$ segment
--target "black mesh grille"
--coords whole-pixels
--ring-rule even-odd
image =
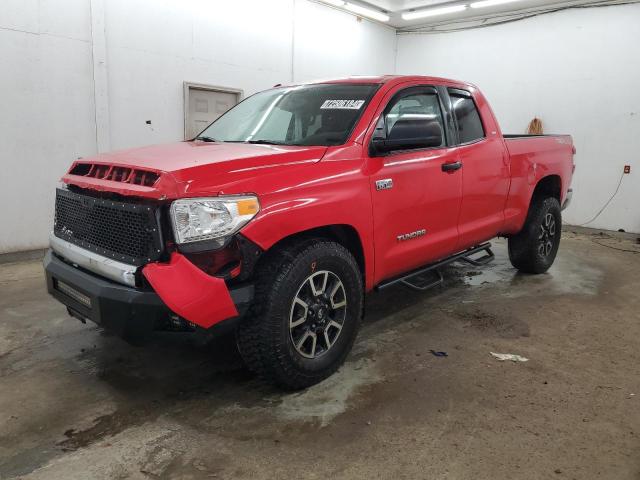
[[[127,203],[92,197],[58,189],[56,197],[56,206],[54,228],[55,235],[74,244],[115,260],[136,265],[142,265],[159,257],[162,249],[161,235],[155,207],[141,204]]]

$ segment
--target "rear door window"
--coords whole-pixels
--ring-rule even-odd
[[[458,134],[458,143],[462,144],[474,142],[485,137],[485,134],[480,115],[472,97],[468,92],[450,89],[449,94],[451,99],[452,111],[456,121]]]

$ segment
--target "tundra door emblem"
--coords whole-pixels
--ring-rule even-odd
[[[404,234],[398,235],[397,238],[398,241],[404,241],[414,239],[425,235],[426,233],[426,229],[423,229]]]
[[[375,182],[376,186],[376,190],[381,191],[379,190],[391,189],[393,186],[393,180],[389,178],[390,179],[384,179],[378,180]]]

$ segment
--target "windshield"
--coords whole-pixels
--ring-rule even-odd
[[[290,145],[339,145],[345,143],[361,114],[378,86],[373,84],[362,85],[352,84],[320,84],[274,89],[255,94],[237,105],[215,121],[196,138],[211,141],[261,143]]]

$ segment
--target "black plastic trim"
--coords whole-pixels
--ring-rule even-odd
[[[240,234],[236,236],[237,239],[242,261],[242,267],[240,275],[231,281],[231,284],[233,284],[251,279],[258,261],[264,252],[262,248],[255,243]]]
[[[169,315],[173,313],[154,291],[136,289],[113,282],[74,267],[49,250],[44,257],[44,264],[47,290],[56,299],[73,311],[75,317],[89,320],[121,336],[138,335],[144,334],[162,327]],[[240,315],[244,314],[253,300],[254,288],[252,284],[247,283],[230,288],[230,294]],[[56,281],[62,281],[91,299],[91,309],[63,293],[56,288]],[[230,320],[221,323],[229,324]]]
[[[199,253],[209,251],[217,251],[223,249],[229,245],[234,236],[232,235],[227,237],[221,237],[217,239],[210,239],[198,241],[179,244],[176,244],[178,251],[182,253]],[[222,244],[218,243],[220,239],[224,242]]]
[[[447,87],[440,85],[436,87],[440,98],[441,106],[443,110],[447,134],[447,146],[451,147],[456,145],[457,137],[457,132],[456,125],[452,111],[451,102]]]
[[[47,288],[49,293],[62,303],[82,316],[122,336],[129,334],[137,334],[153,330],[157,322],[163,317],[169,315],[170,311],[155,292],[139,290],[109,281],[76,268],[68,264],[49,250],[44,259]],[[91,309],[56,289],[56,281],[62,281],[91,299]]]

